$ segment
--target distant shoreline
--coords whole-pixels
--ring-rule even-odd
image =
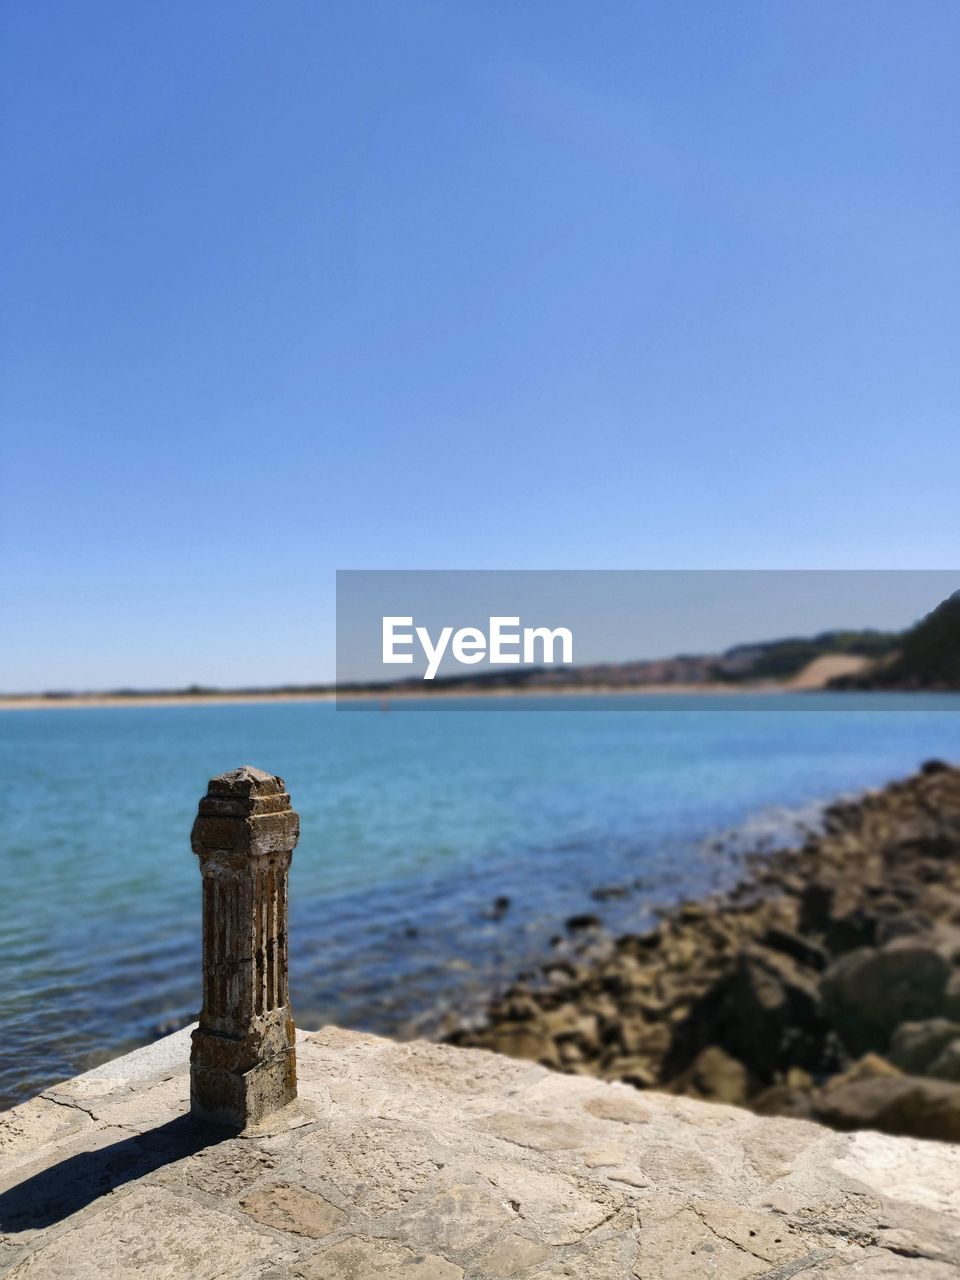
[[[226,705],[245,705],[261,703],[307,703],[423,701],[457,698],[529,698],[566,696],[685,695],[703,694],[728,696],[801,692],[796,686],[767,682],[754,684],[668,684],[625,687],[595,686],[566,686],[555,688],[457,688],[421,692],[414,689],[345,692],[323,691],[304,693],[293,692],[181,694],[75,694],[53,697],[29,695],[0,697],[0,711],[21,711],[94,708]]]
[[[80,694],[51,697],[28,695],[22,697],[12,696],[0,697],[0,711],[19,711],[121,707],[206,705],[207,704],[241,704],[261,702],[316,701],[336,701],[336,695],[329,693],[305,694],[276,694],[212,693],[208,694],[140,694],[122,695],[100,694]]]
[[[297,687],[238,690],[194,689],[159,691],[72,692],[45,694],[0,695],[0,711],[122,707],[133,706],[183,706],[307,702],[383,702],[461,698],[529,698],[586,696],[741,695],[802,692],[824,690],[832,679],[861,671],[866,660],[855,655],[819,655],[790,678],[767,677],[732,681],[712,679],[662,679],[652,672],[650,681],[614,683],[603,679],[572,681],[560,684],[501,682],[480,678],[468,680],[444,680],[434,683],[403,681],[395,685]]]

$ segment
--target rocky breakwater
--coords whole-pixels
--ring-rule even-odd
[[[842,1130],[869,1128],[897,1134],[960,1141],[960,770],[931,760],[916,776],[827,809],[822,831],[799,847],[752,859],[745,879],[725,897],[680,905],[650,931],[586,945],[574,954],[548,961],[536,975],[517,982],[490,1005],[484,1025],[456,1029],[448,1038],[458,1045],[485,1047],[570,1073],[750,1107],[760,1113],[813,1119]]]

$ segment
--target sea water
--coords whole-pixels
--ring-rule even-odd
[[[736,852],[757,840],[794,841],[824,801],[905,775],[931,756],[960,762],[960,698],[952,695],[823,695],[593,696],[445,701],[422,709],[374,704],[350,710],[319,702],[70,708],[0,713],[0,771],[5,789],[0,833],[0,1105],[195,1018],[200,1002],[200,876],[188,835],[208,777],[246,763],[283,775],[303,827],[290,875],[290,985],[299,1025],[331,1022],[398,1035],[435,1031],[446,1014],[469,1014],[521,967],[542,960],[572,914],[594,913],[611,929],[643,928],[658,905],[721,888],[736,875]]]

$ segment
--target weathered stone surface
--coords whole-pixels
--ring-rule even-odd
[[[70,1230],[47,1241],[6,1273],[13,1280],[138,1280],[148,1277],[164,1280],[216,1280],[226,1276],[247,1277],[266,1274],[268,1267],[281,1267],[295,1257],[295,1249],[245,1226],[234,1216],[195,1201],[188,1205],[177,1195],[157,1187],[139,1186],[127,1195],[105,1205],[99,1214],[90,1214]]]
[[[472,1182],[444,1179],[437,1187],[420,1198],[405,1216],[403,1235],[408,1242],[424,1250],[438,1248],[446,1252],[461,1253],[474,1250],[488,1242],[501,1230],[515,1221],[515,1211],[491,1187],[479,1186]]]
[[[193,1124],[186,1114],[187,1036],[62,1085],[22,1107],[8,1128],[0,1184],[0,1273],[22,1280],[215,1280],[643,1280],[827,1279],[960,1280],[960,1147],[869,1133],[843,1134],[798,1122],[651,1092],[638,1099],[624,1086],[554,1073],[478,1051],[422,1043],[399,1045],[370,1036],[328,1029],[298,1039],[305,1070],[297,1112],[238,1137]],[[135,1124],[137,1097],[149,1098],[149,1121]],[[896,1075],[861,1079],[840,1089],[910,1078]]]
[[[718,1213],[716,1204],[705,1202],[672,1211],[673,1205],[656,1208],[653,1222],[641,1233],[635,1276],[644,1278],[656,1276],[660,1280],[708,1280],[720,1276],[727,1280],[747,1280],[775,1272],[773,1262],[821,1261],[831,1254],[831,1250],[813,1250],[763,1214],[744,1214],[728,1204]]]
[[[345,1218],[344,1213],[315,1192],[289,1184],[274,1184],[259,1188],[241,1201],[241,1207],[251,1218],[279,1230],[319,1239],[328,1236]]]
[[[548,1247],[519,1235],[508,1234],[500,1238],[480,1260],[482,1271],[493,1280],[504,1280],[550,1257],[552,1250]]]
[[[54,1148],[75,1137],[80,1130],[92,1123],[91,1116],[73,1106],[40,1097],[0,1114],[0,1164],[5,1171],[12,1169],[14,1163],[28,1158],[34,1150],[45,1147]]]
[[[455,1157],[454,1151],[438,1143],[430,1131],[411,1118],[405,1123],[391,1123],[376,1119],[367,1120],[361,1113],[354,1112],[352,1121],[347,1121],[336,1107],[331,1109],[325,1130],[327,1140],[322,1143],[298,1143],[295,1166],[303,1183],[331,1193],[338,1192],[349,1203],[369,1214],[383,1214],[400,1209],[436,1179],[438,1171]],[[409,1116],[411,1101],[408,1095],[402,1102]]]
[[[154,1176],[153,1181],[162,1185],[187,1186],[210,1196],[228,1198],[237,1197],[273,1170],[275,1162],[269,1154],[251,1143],[237,1139],[202,1148],[197,1153],[162,1168]]]
[[[460,1280],[464,1273],[462,1268],[435,1255],[425,1255],[395,1244],[389,1240],[350,1237],[306,1259],[295,1272],[299,1280],[388,1280]]]
[[[294,1026],[289,1002],[287,962],[287,883],[291,856],[299,834],[299,819],[291,807],[282,779],[247,766],[211,780],[192,830],[192,847],[199,857],[203,881],[203,1006],[191,1053],[191,1108],[199,1118],[239,1130],[258,1123],[293,1100],[297,1092]]]
[[[522,1116],[509,1112],[495,1114],[486,1120],[485,1126],[490,1133],[519,1145],[545,1151],[555,1151],[582,1148],[589,1139],[590,1130],[583,1125],[577,1125],[547,1117],[539,1117],[535,1115]]]
[[[481,1164],[478,1171],[491,1185],[518,1222],[531,1227],[538,1238],[550,1245],[573,1244],[597,1227],[625,1203],[618,1190],[603,1184],[584,1189],[577,1177],[556,1170],[556,1166],[546,1169],[529,1168],[512,1161],[497,1160]]]

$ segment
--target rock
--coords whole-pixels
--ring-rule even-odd
[[[822,937],[827,948],[832,954],[841,954],[854,948],[875,943],[876,922],[874,914],[863,906],[859,899],[860,886],[847,883],[833,883],[824,879],[815,879],[803,889],[800,899],[799,928],[802,934],[814,934]]]
[[[784,1083],[789,1087],[801,1089],[808,1089],[813,1087],[813,1079],[810,1073],[801,1068],[796,1067],[792,1067],[787,1071]]]
[[[950,1042],[929,1066],[925,1074],[933,1078],[956,1082],[960,1082],[960,1037]]]
[[[670,1084],[670,1091],[705,1100],[743,1106],[757,1089],[757,1082],[746,1067],[718,1046],[710,1046],[702,1051],[688,1068]]]
[[[896,1077],[903,1074],[898,1068],[876,1053],[867,1053],[845,1071],[832,1077],[824,1087],[828,1092],[860,1081],[888,1077]]]
[[[541,1016],[541,1010],[539,1004],[530,994],[522,993],[515,993],[504,999],[504,1013],[506,1017],[514,1021],[532,1021]]]
[[[950,766],[945,762],[939,759],[929,759],[922,764],[920,771],[922,775],[929,776],[950,772]]]
[[[617,884],[606,886],[599,886],[593,889],[590,895],[592,899],[599,902],[627,897],[631,891],[631,886],[622,884]]]
[[[799,964],[818,971],[827,968],[828,955],[825,949],[814,942],[793,931],[777,927],[768,928],[762,939],[762,945],[779,951],[789,956]]]
[[[834,886],[816,878],[804,888],[800,898],[800,928],[805,932],[824,933],[829,922],[834,896]]]
[[[504,1048],[573,1073],[743,1100],[756,1109],[808,1115],[819,1093],[813,1082],[835,1077],[838,1093],[898,1070],[955,1084],[960,997],[960,770],[937,762],[911,778],[830,807],[822,831],[804,833],[802,847],[772,852],[748,861],[748,876],[725,895],[657,910],[657,928],[607,942],[596,915],[571,916],[560,956],[532,980],[526,1000],[491,1002],[489,1027],[456,1033],[456,1043]],[[947,1028],[925,1046],[901,1028],[940,1019]],[[595,898],[614,897],[613,886],[598,888]]]
[[[821,1065],[826,1029],[821,1016],[820,997],[815,979],[789,958],[778,953],[754,948],[740,952],[732,971],[717,982],[691,1009],[689,1015],[677,1028],[666,1068],[675,1065],[678,1075],[702,1049],[714,1043],[747,1066],[760,1080],[771,1081],[775,1073],[794,1065],[812,1069]]]
[[[621,1082],[642,1089],[652,1088],[658,1084],[659,1076],[649,1059],[641,1056],[617,1056],[603,1065],[600,1074],[602,1079],[609,1082]]]
[[[867,1129],[915,1137],[960,1142],[960,1085],[908,1075],[881,1075],[835,1086],[814,1095],[812,1110],[813,1118],[840,1130]]]
[[[504,895],[500,895],[495,898],[491,906],[482,913],[484,918],[493,921],[500,921],[512,905],[510,897]]]
[[[810,1120],[813,1115],[814,1091],[808,1088],[781,1084],[772,1086],[756,1094],[751,1100],[751,1108],[760,1115],[777,1116],[793,1119]]]
[[[921,1021],[907,1022],[896,1028],[890,1041],[889,1059],[903,1071],[918,1075],[927,1075],[929,1067],[953,1040],[960,1038],[960,1024],[945,1018],[934,1018]]]
[[[877,939],[878,920],[875,912],[859,904],[844,910],[838,909],[833,912],[827,922],[824,932],[824,940],[829,951],[836,956],[855,948],[873,945]]]
[[[588,913],[583,913],[570,916],[565,922],[565,926],[568,931],[573,932],[599,928],[601,925],[601,920],[596,915]]]
[[[887,918],[878,920],[874,940],[879,947],[899,938],[929,933],[934,927],[934,920],[930,915],[917,911],[899,911]]]
[[[549,1036],[527,1023],[505,1023],[494,1028],[491,1034],[491,1048],[510,1057],[559,1066],[559,1060],[553,1043]]]
[[[824,975],[822,987],[825,1004],[845,1041],[855,1051],[885,1047],[894,1028],[901,1023],[935,1017],[946,1012],[947,985],[951,976],[952,942],[932,934],[922,937],[899,938],[881,948],[862,948],[841,958]]]
[[[686,923],[697,922],[702,920],[707,913],[705,906],[701,903],[690,901],[685,901],[677,907],[676,912],[678,919]]]
[[[625,1055],[634,1057],[640,1056],[650,1059],[661,1059],[670,1048],[671,1036],[669,1028],[662,1022],[649,1022],[642,1018],[623,1019],[619,1026],[619,1042]]]

